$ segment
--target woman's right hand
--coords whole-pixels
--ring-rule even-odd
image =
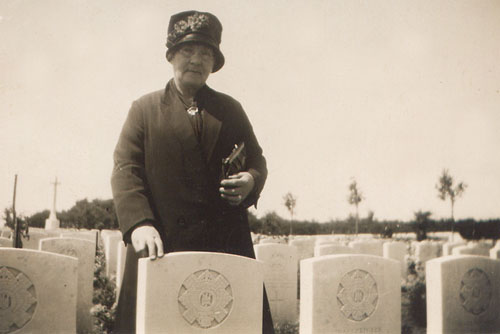
[[[151,260],[155,260],[157,257],[160,258],[164,256],[163,244],[160,236],[158,232],[155,227],[148,225],[140,226],[134,229],[131,235],[132,244],[136,252],[139,252],[147,248],[147,253]]]

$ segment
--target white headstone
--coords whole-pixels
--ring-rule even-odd
[[[314,250],[315,240],[311,238],[303,238],[299,239],[294,239],[289,242],[289,245],[296,248],[298,252],[298,255],[299,261],[305,259],[310,258],[314,256]]]
[[[349,247],[353,248],[355,253],[359,254],[363,254],[379,256],[382,257],[383,255],[383,245],[382,241],[376,240],[361,240],[357,241],[353,241],[349,243]]]
[[[11,230],[8,228],[4,228],[6,229],[1,230],[0,236],[6,238],[11,238],[12,234],[13,234]]]
[[[120,241],[117,245],[117,261],[116,278],[116,282],[117,296],[119,295],[125,267],[126,251],[126,247],[124,242]]]
[[[466,242],[462,241],[458,241],[454,242],[447,242],[443,244],[442,249],[442,254],[443,256],[447,256],[452,255],[452,252],[453,248],[460,246],[466,245]]]
[[[266,290],[270,305],[273,322],[278,324],[293,323],[297,322],[297,281],[298,259],[297,250],[291,246],[279,244],[267,244],[263,245],[257,245],[254,247],[257,260],[261,261],[265,264],[264,279]]]
[[[497,243],[495,247],[490,249],[490,254],[489,252],[490,258],[495,259],[500,259],[500,247],[498,243]]]
[[[426,265],[427,325],[427,333],[455,334],[466,333],[498,333],[500,326],[500,318],[498,312],[500,308],[500,261],[481,256],[461,255],[463,256],[448,256],[428,261]]]
[[[392,242],[387,242],[383,244],[383,257],[385,258],[392,259],[398,261],[401,265],[401,274],[404,278],[406,271],[406,265],[407,247],[406,243],[399,241],[390,241]]]
[[[97,241],[97,239],[98,231],[82,230],[84,231],[72,231],[68,232],[64,231],[61,232],[60,237],[64,237],[73,238],[83,239],[94,242],[95,245]]]
[[[0,333],[76,333],[77,272],[77,262],[75,258],[57,254],[26,249],[8,248],[0,248]]]
[[[328,334],[339,333],[401,333],[401,289],[400,264],[396,261],[376,256],[357,255],[331,255],[301,261],[300,318],[300,333]]]
[[[104,252],[106,263],[106,276],[109,278],[116,278],[117,260],[118,255],[117,251],[119,242],[122,241],[122,235],[120,231],[109,231],[103,230],[101,233],[101,237],[103,241],[104,248]]]
[[[286,245],[286,241],[284,239],[278,238],[264,238],[259,241],[259,244],[280,244],[285,243]]]
[[[334,244],[330,244],[326,243],[328,244],[320,244],[315,246],[314,251],[314,255],[315,257],[327,255],[342,254],[351,254],[355,253],[354,249],[350,247],[339,244],[338,243]]]
[[[480,244],[467,244],[469,245],[460,246],[453,248],[452,253],[452,255],[477,255],[490,257],[490,248],[484,245]]]
[[[95,263],[95,242],[87,240],[74,238],[48,238],[40,241],[40,250],[74,257],[78,259],[77,314],[77,331],[80,333],[88,333],[92,331],[93,319],[91,315],[90,310],[93,305],[92,301],[93,295],[94,261]]]
[[[432,259],[438,257],[439,249],[439,245],[429,241],[422,241],[417,244],[415,248],[415,255],[417,260],[423,263],[427,262],[427,261]]]
[[[11,239],[6,238],[2,237],[0,237],[0,247],[13,247],[13,240]]]
[[[22,237],[22,244],[24,249],[29,249],[38,250],[39,248],[39,242],[41,239],[55,237],[59,237],[60,233],[60,232],[51,231],[47,231],[41,230],[43,231],[32,229],[30,228],[29,232],[29,236],[28,238]]]
[[[255,260],[249,258],[221,253],[195,252],[177,252],[165,255],[163,258],[152,261],[147,258],[139,259],[137,309],[137,333],[142,334],[199,333],[212,330],[219,334],[248,333],[262,333],[263,275],[263,264]]]

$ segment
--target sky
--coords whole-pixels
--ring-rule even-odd
[[[260,216],[272,211],[289,218],[282,197],[289,191],[297,197],[295,218],[321,222],[348,217],[355,209],[347,201],[349,183],[355,179],[365,198],[359,205],[362,218],[372,211],[376,219],[411,220],[417,210],[431,211],[434,219],[450,217],[450,203],[439,200],[435,186],[443,169],[448,169],[457,182],[463,181],[469,186],[455,205],[455,218],[487,219],[500,217],[500,46],[500,1],[399,0],[395,1],[283,0],[148,1],[116,0],[71,0],[24,1],[4,0],[0,2],[0,145],[2,152],[0,167],[0,209],[12,206],[14,175],[18,175],[16,207],[18,213],[28,215],[52,207],[55,176],[61,184],[57,187],[57,210],[66,210],[82,199],[111,199],[110,179],[113,150],[132,101],[149,92],[163,88],[172,75],[171,65],[164,59],[167,27],[171,15],[184,10],[195,9],[214,13],[223,24],[221,49],[227,59],[224,68],[208,77],[208,85],[239,100],[249,117],[268,163],[268,179],[255,213]]]

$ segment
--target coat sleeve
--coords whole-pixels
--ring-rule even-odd
[[[134,227],[149,221],[154,221],[154,216],[149,199],[149,193],[147,181],[145,175],[145,154],[144,147],[145,127],[144,114],[137,101],[133,103],[123,127],[113,155],[114,163],[111,180],[112,193],[119,223],[125,242],[130,242],[130,235]]]
[[[252,191],[242,204],[242,206],[246,208],[252,206],[252,205],[257,206],[257,202],[263,189],[267,176],[267,166],[265,157],[263,155],[263,151],[256,137],[251,124],[246,114],[240,104],[241,116],[241,132],[243,135],[243,140],[245,143],[247,156],[246,159],[247,171],[253,176],[255,184]]]

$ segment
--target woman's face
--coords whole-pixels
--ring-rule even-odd
[[[197,43],[188,43],[183,45],[174,53],[173,57],[169,60],[173,67],[175,82],[181,89],[194,89],[196,90],[202,87],[205,83],[214,66],[215,60],[214,52],[210,47]]]

